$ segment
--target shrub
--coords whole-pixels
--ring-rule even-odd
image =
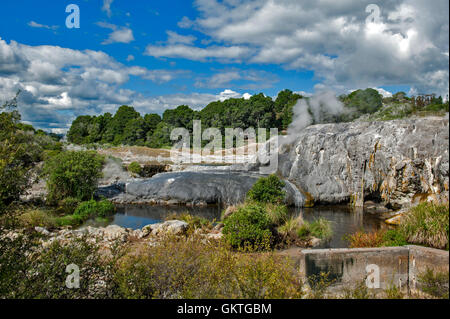
[[[156,246],[143,246],[139,251],[128,254],[119,260],[114,277],[114,289],[116,298],[170,298],[203,299],[236,299],[249,298],[253,299],[268,298],[299,298],[303,297],[302,284],[299,275],[291,260],[273,253],[251,254],[236,253],[229,250],[226,245],[220,244],[210,245],[203,242],[201,238],[196,236],[189,238],[176,239],[172,237]]]
[[[84,298],[107,298],[111,296],[111,289],[109,289],[110,278],[108,270],[110,265],[109,261],[102,260],[102,256],[95,245],[90,243],[84,238],[78,239],[62,244],[57,241],[44,248],[38,240],[23,236],[12,238],[5,236],[0,236],[0,298],[13,299],[62,299],[71,298],[75,299]],[[80,289],[69,289],[64,285],[67,275],[66,266],[73,263],[80,268]],[[98,285],[101,280],[106,285]]]
[[[344,238],[349,244],[349,248],[366,248],[381,247],[384,241],[383,237],[385,232],[379,231],[373,231],[367,233],[363,231],[359,231],[352,234],[344,236]]]
[[[106,200],[99,201],[91,200],[84,202],[80,203],[72,215],[68,215],[56,218],[55,223],[59,226],[75,226],[81,224],[90,218],[94,218],[94,217],[103,219],[111,215],[115,212],[115,206],[110,202]]]
[[[56,225],[55,217],[49,212],[44,210],[38,209],[33,209],[28,211],[27,211],[19,216],[18,218],[20,221],[21,226],[28,228],[40,227],[51,228],[55,227]]]
[[[128,165],[127,170],[130,172],[135,175],[141,175],[142,171],[142,168],[140,164],[136,162],[132,162],[132,163]]]
[[[91,217],[107,217],[115,212],[115,207],[112,203],[107,200],[97,201],[91,200],[86,202],[82,202],[77,208],[73,214],[81,217],[85,220]]]
[[[247,194],[247,198],[253,201],[264,203],[268,203],[279,204],[283,202],[285,197],[285,193],[283,189],[286,184],[275,175],[269,175],[271,176],[261,178],[256,182]]]
[[[48,199],[52,204],[67,197],[73,197],[82,200],[88,200],[92,197],[97,185],[97,181],[102,175],[102,167],[104,162],[104,158],[98,155],[93,151],[82,151],[78,152],[72,151],[67,151],[59,154],[47,160],[44,166],[44,175],[47,180]]]
[[[392,247],[409,245],[406,238],[402,232],[397,229],[387,230],[383,235],[383,242],[382,246],[390,246]]]
[[[236,248],[243,248],[248,245],[255,246],[271,242],[272,238],[272,234],[270,229],[271,223],[263,207],[254,204],[250,204],[240,208],[224,221],[223,233],[227,242]]]
[[[406,215],[400,226],[400,231],[404,233],[409,243],[424,245],[431,247],[448,250],[449,246],[449,205],[440,205],[432,203],[423,203],[411,209]]]
[[[432,269],[427,268],[425,272],[418,274],[418,281],[420,285],[420,289],[424,292],[434,297],[438,298],[449,299],[449,272],[439,272],[435,273]]]

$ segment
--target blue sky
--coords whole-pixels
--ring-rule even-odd
[[[265,0],[127,1],[121,0],[79,0],[63,1],[3,0],[0,5],[0,101],[10,98],[17,89],[22,89],[21,110],[24,120],[38,127],[62,133],[77,115],[113,112],[122,104],[134,105],[141,113],[161,112],[184,103],[198,109],[215,100],[252,95],[261,92],[274,98],[280,90],[286,89],[311,94],[321,90],[331,90],[339,94],[359,88],[374,87],[387,95],[402,90],[411,93],[427,93],[448,94],[448,0],[436,0],[432,6],[421,0],[386,0],[377,2],[381,12],[378,22],[367,23],[366,6],[374,1],[350,0],[337,1]],[[66,29],[66,6],[72,3],[80,6],[80,29]]]

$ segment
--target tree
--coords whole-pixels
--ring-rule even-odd
[[[96,188],[98,180],[102,175],[102,169],[104,162],[104,158],[93,151],[82,151],[78,152],[72,151],[67,151],[59,154],[47,160],[44,165],[43,175],[47,183],[48,195],[47,199],[50,203],[54,203],[67,197],[72,197],[81,200],[87,200],[91,199]]]
[[[3,209],[21,196],[30,185],[32,181],[31,177],[32,171],[36,163],[41,158],[43,149],[40,143],[37,143],[34,134],[29,134],[24,130],[21,129],[25,127],[19,124],[21,118],[20,114],[17,110],[17,103],[20,92],[19,90],[15,97],[11,100],[4,103],[0,109],[5,111],[0,114],[0,211],[5,210]],[[26,130],[29,131],[29,127],[25,126]],[[34,129],[30,131],[34,132]]]

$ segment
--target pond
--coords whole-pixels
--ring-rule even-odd
[[[372,214],[365,213],[361,210],[356,211],[350,209],[346,206],[320,206],[312,208],[290,208],[290,213],[294,216],[301,216],[306,220],[311,222],[319,218],[324,218],[328,220],[332,223],[333,233],[332,239],[316,248],[346,248],[347,244],[343,237],[347,234],[363,229],[366,231],[376,230],[384,226],[384,222]],[[218,206],[196,207],[174,206],[129,205],[117,205],[117,212],[108,222],[101,225],[94,221],[88,221],[88,225],[98,226],[115,225],[127,228],[138,229],[150,224],[154,224],[164,221],[169,214],[176,213],[182,213],[187,212],[193,215],[202,217],[212,221],[215,219],[220,220],[222,209]]]

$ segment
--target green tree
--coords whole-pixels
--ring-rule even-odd
[[[33,134],[28,134],[29,127],[25,125],[26,131],[22,130],[23,126],[21,126],[19,122],[21,118],[20,114],[17,110],[18,99],[20,92],[19,90],[15,97],[11,100],[4,103],[0,109],[5,111],[0,114],[0,213],[8,205],[19,198],[26,190],[30,185],[32,181],[31,177],[32,171],[35,165],[41,158],[43,149],[41,143],[38,142]]]
[[[43,173],[47,183],[48,195],[47,200],[51,203],[55,203],[67,197],[72,197],[81,200],[87,200],[91,199],[96,188],[98,180],[102,175],[102,169],[104,162],[104,158],[93,151],[82,151],[78,152],[72,151],[67,151],[59,154],[45,161]]]

